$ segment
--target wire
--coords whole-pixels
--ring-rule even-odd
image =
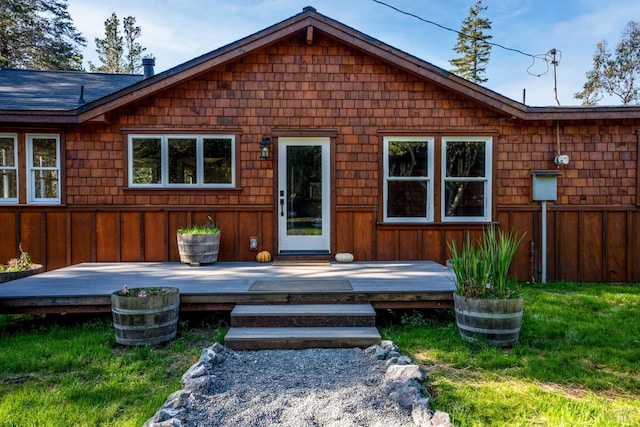
[[[532,58],[532,64],[527,69],[527,73],[533,76],[539,77],[546,74],[549,70],[549,62],[552,61],[550,51],[543,54],[530,54],[514,48],[510,48],[498,43],[489,42],[485,40],[484,42],[488,44],[505,50],[510,51]],[[445,26],[433,21],[421,17],[412,13],[400,9],[394,6],[379,0],[371,0],[374,2],[387,7],[397,12],[417,19],[424,22],[465,37],[471,37],[457,30]],[[546,66],[545,71],[539,74],[530,71],[535,65],[537,60],[541,60],[545,62]],[[559,65],[559,59],[557,59],[555,65]],[[561,54],[560,50],[552,49],[557,52]]]

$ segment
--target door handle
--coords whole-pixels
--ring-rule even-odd
[[[280,211],[281,211],[280,215],[283,216],[284,216],[284,206],[285,202],[284,198],[281,198],[280,201]]]

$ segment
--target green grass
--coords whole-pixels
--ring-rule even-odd
[[[457,426],[640,426],[640,286],[558,284],[523,285],[525,312],[520,341],[511,349],[499,349],[462,342],[450,311],[407,313],[395,313],[387,319],[396,322],[382,329],[384,337],[395,341],[403,352],[425,366],[434,408],[448,412]],[[181,375],[199,358],[201,349],[223,339],[226,328],[220,318],[183,317],[177,338],[168,344],[156,347],[125,347],[116,344],[110,317],[63,317],[0,316],[0,426],[140,426],[157,411],[171,393],[179,388]]]
[[[382,334],[398,343],[401,349],[426,367],[435,408],[449,413],[456,426],[640,426],[640,286],[584,285],[559,283],[543,285],[524,285],[522,290],[525,300],[525,313],[519,342],[509,350],[465,343],[461,340],[454,319],[450,314],[438,319],[417,314],[403,317],[404,325],[385,327]]]
[[[116,344],[110,318],[93,319],[89,320],[76,317],[42,318],[33,319],[25,316],[0,316],[0,426],[140,426],[154,414],[172,392],[179,389],[181,375],[199,358],[202,348],[209,346],[220,336],[216,334],[217,328],[203,324],[191,328],[188,322],[182,322],[179,337],[167,345],[155,347],[124,347]]]

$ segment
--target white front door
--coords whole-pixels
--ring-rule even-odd
[[[278,138],[278,234],[280,254],[299,254],[330,253],[330,138]]]

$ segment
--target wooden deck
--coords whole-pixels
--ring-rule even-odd
[[[126,285],[130,287],[170,286],[179,288],[181,293],[181,311],[231,311],[237,303],[258,304],[306,303],[311,304],[338,303],[371,303],[375,309],[396,308],[448,308],[453,306],[452,295],[454,288],[453,274],[446,267],[431,261],[359,262],[346,264],[334,263],[322,265],[284,265],[248,263],[221,263],[198,267],[191,267],[178,263],[84,263],[5,283],[0,285],[0,313],[85,313],[110,311],[110,294]],[[275,285],[272,290],[249,289],[257,282],[272,281]],[[307,286],[282,287],[283,282],[292,283],[304,282]],[[347,281],[348,289],[334,284]]]

